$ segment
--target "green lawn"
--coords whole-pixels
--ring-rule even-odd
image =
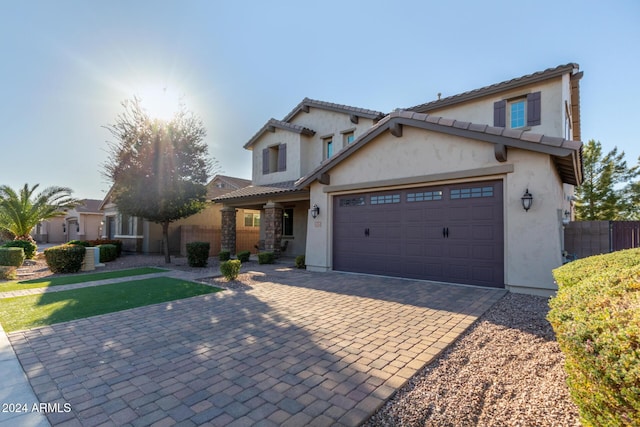
[[[0,323],[7,332],[26,329],[138,307],[196,296],[220,291],[220,289],[201,284],[173,278],[161,277],[83,288],[72,290],[9,298],[0,300]]]
[[[48,278],[19,281],[13,281],[4,283],[0,283],[0,292],[4,292],[17,290],[39,288],[72,284],[101,280],[108,279],[118,278],[148,274],[164,272],[164,269],[148,267],[138,268],[96,273],[82,274],[77,274],[65,276]]]

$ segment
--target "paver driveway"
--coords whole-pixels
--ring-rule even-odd
[[[47,414],[52,425],[174,425],[359,425],[403,384],[450,343],[504,294],[502,290],[436,284],[426,282],[336,273],[314,273],[271,266],[249,266],[253,270],[242,277],[246,288],[145,307],[9,334],[9,338],[40,402],[69,404],[72,411]]]

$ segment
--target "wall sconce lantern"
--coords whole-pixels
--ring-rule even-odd
[[[311,215],[314,219],[318,216],[319,216],[320,210],[319,206],[316,204],[314,204],[311,210],[310,209]]]
[[[76,232],[80,233],[78,232],[80,232],[80,227],[78,222],[76,225]]]
[[[67,233],[66,232],[66,223],[63,223],[62,226],[63,234]]]
[[[531,208],[533,200],[533,196],[528,191],[528,187],[521,199],[524,210],[527,211]]]

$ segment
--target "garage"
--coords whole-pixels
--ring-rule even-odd
[[[333,270],[364,273],[504,288],[503,190],[502,180],[449,185],[433,186],[333,196]]]

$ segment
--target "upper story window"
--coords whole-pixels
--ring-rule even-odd
[[[534,92],[522,97],[509,100],[502,100],[494,103],[494,126],[499,127],[507,127],[514,128],[521,128],[527,126],[536,126],[541,124],[541,92]]]
[[[286,171],[286,144],[278,144],[280,145],[271,146],[267,148],[263,149],[263,165],[263,174],[267,174],[277,172]]]
[[[334,146],[333,139],[332,137],[328,137],[323,139],[323,143],[325,155],[325,159],[331,158],[334,153]]]
[[[345,145],[351,144],[355,139],[354,132],[348,132],[343,134]]]

